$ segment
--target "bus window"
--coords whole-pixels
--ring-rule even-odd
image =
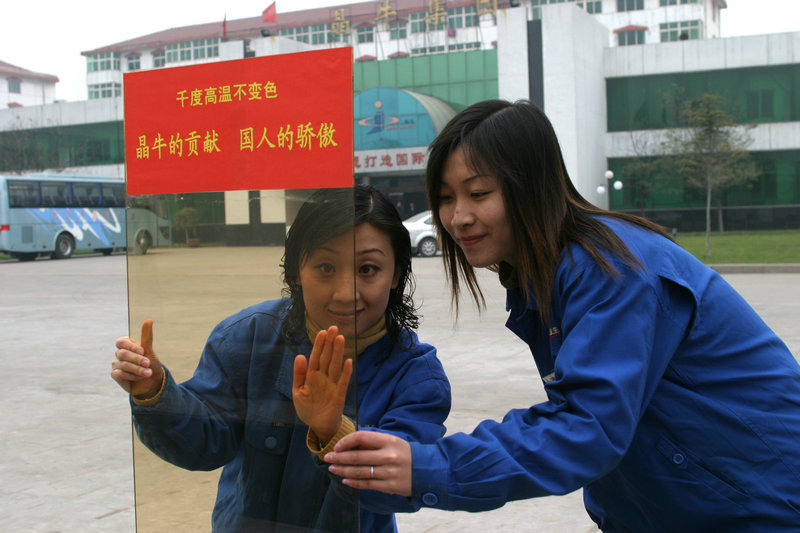
[[[72,185],[73,189],[73,200],[72,205],[75,207],[92,207],[101,205],[100,189],[98,184],[94,183],[75,183]]]
[[[43,181],[41,184],[41,189],[42,203],[43,207],[65,207],[69,206],[69,200],[68,187],[67,183],[61,182],[53,182]]]
[[[9,207],[41,207],[40,184],[38,181],[24,181],[8,180]]]
[[[125,207],[125,186],[121,184],[101,184],[102,192],[102,202],[105,207]]]

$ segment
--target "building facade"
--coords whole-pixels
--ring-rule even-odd
[[[371,183],[399,201],[424,206],[423,178],[427,146],[448,118],[470,104],[488,98],[529,98],[544,108],[556,128],[571,177],[582,194],[598,205],[638,212],[683,231],[699,229],[700,197],[675,175],[670,189],[644,195],[634,176],[625,176],[625,167],[632,158],[657,156],[665,132],[677,125],[664,108],[664,96],[675,88],[694,96],[707,92],[724,95],[753,125],[751,151],[763,172],[756,185],[729,191],[722,206],[730,220],[725,229],[796,227],[800,222],[800,90],[800,33],[720,39],[719,11],[727,5],[721,0],[486,1],[384,0],[282,14],[273,21],[259,17],[172,29],[86,52],[89,101],[48,106],[42,114],[29,113],[24,120],[38,121],[39,134],[59,129],[59,139],[74,139],[68,146],[59,145],[57,163],[86,172],[123,175],[122,114],[123,75],[127,72],[339,46],[353,47],[355,132],[354,176],[357,182]],[[0,142],[9,129],[28,110],[16,109],[0,116]],[[598,192],[610,168],[623,188]],[[629,31],[644,31],[644,39],[619,36]]]
[[[35,72],[4,62],[0,60],[0,109],[28,106],[38,106],[53,103],[55,99],[55,85],[58,81],[57,77],[53,75]]]

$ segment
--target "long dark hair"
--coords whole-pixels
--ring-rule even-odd
[[[522,100],[513,103],[502,100],[489,100],[474,104],[456,115],[439,134],[430,147],[426,176],[428,197],[442,245],[443,257],[454,304],[457,310],[460,290],[459,277],[463,279],[473,298],[480,307],[485,305],[474,271],[460,248],[444,228],[439,216],[440,192],[444,167],[450,154],[457,149],[463,150],[468,165],[476,171],[496,177],[499,181],[514,241],[513,269],[507,264],[494,265],[492,269],[511,276],[506,283],[523,289],[527,298],[529,283],[542,320],[547,323],[556,268],[562,251],[570,241],[579,244],[596,260],[603,270],[612,275],[618,273],[600,251],[604,250],[620,257],[631,268],[641,268],[641,264],[616,234],[596,217],[600,216],[619,219],[667,236],[663,228],[641,217],[600,209],[582,197],[571,182],[566,169],[557,137],[550,122],[542,111],[530,101]]]
[[[370,186],[357,185],[353,188],[341,188],[321,189],[312,194],[299,210],[285,240],[285,250],[281,266],[283,273],[283,293],[291,299],[291,305],[283,323],[282,334],[290,346],[298,346],[307,336],[302,288],[297,282],[302,262],[322,245],[332,239],[352,230],[359,224],[369,223],[389,237],[395,257],[395,272],[398,276],[397,286],[391,290],[385,316],[389,334],[393,345],[398,341],[402,329],[416,329],[419,323],[413,300],[414,287],[411,264],[412,253],[409,234],[396,209],[382,193]]]

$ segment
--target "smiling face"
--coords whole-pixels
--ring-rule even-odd
[[[446,230],[462,250],[468,262],[474,267],[487,267],[503,261],[513,264],[514,239],[507,213],[500,183],[496,177],[479,172],[468,166],[462,149],[458,148],[450,153],[444,167],[440,191],[439,216]]]
[[[384,318],[391,290],[398,285],[398,276],[395,272],[395,256],[389,236],[369,223],[363,223],[356,226],[354,231],[347,232],[324,243],[301,262],[297,283],[302,287],[303,299],[306,310],[313,321],[323,329],[336,324],[347,340],[354,338]]]

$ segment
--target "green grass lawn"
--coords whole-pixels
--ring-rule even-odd
[[[677,242],[688,251],[707,264],[796,263],[800,263],[800,230],[783,230],[781,231],[761,231],[712,233],[710,238],[711,246],[711,257],[706,257],[706,240],[705,233],[678,233]]]

